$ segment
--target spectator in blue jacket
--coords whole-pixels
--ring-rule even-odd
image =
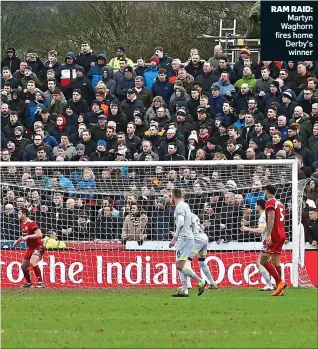
[[[151,90],[152,87],[155,81],[158,76],[158,70],[159,70],[158,66],[159,62],[159,58],[157,56],[153,56],[150,58],[150,62],[151,66],[144,72],[144,75],[145,87]]]
[[[80,192],[82,200],[83,199],[93,199],[97,196],[94,194],[96,191],[96,187],[95,176],[93,172],[90,168],[85,168],[83,171],[83,176],[82,180],[78,183],[77,187],[77,191]]]
[[[29,103],[25,113],[25,121],[26,127],[32,129],[35,121],[35,115],[38,111],[39,112],[45,108],[45,107],[43,104],[39,103],[36,102],[38,101],[33,101]]]
[[[213,83],[213,86],[219,86],[220,90],[220,94],[225,97],[229,91],[231,94],[235,94],[236,92],[235,87],[230,83],[229,78],[229,73],[227,72],[222,72],[220,78],[218,82]]]
[[[171,83],[169,81],[166,70],[162,68],[158,70],[158,76],[155,81],[152,87],[152,93],[153,97],[159,96],[163,98],[163,100],[167,103],[169,103],[171,97],[174,92],[174,85]]]
[[[245,204],[249,205],[249,206],[253,211],[255,214],[255,209],[257,200],[266,200],[264,191],[262,191],[262,183],[258,180],[256,180],[253,185],[251,193],[246,194],[244,200]]]
[[[214,110],[216,114],[218,114],[222,112],[222,106],[226,99],[220,94],[220,86],[214,83],[211,88],[212,95],[209,99],[208,103],[213,110]]]
[[[92,80],[92,84],[93,88],[95,88],[98,82],[103,80],[102,69],[106,66],[107,60],[105,55],[103,54],[101,54],[97,56],[97,65],[91,66],[87,74],[87,77]]]

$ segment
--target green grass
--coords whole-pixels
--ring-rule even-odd
[[[145,289],[123,288],[119,289],[58,290],[57,289],[2,290],[2,348],[219,348],[317,348],[317,289],[286,289],[284,297],[270,297],[268,292],[260,292],[256,289],[230,288],[217,291],[207,290],[200,298],[196,294],[196,290],[192,290],[189,298],[171,298],[172,289]]]

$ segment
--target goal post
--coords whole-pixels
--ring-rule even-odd
[[[256,226],[258,218],[255,209],[256,199],[264,199],[264,186],[269,183],[278,186],[278,197],[286,207],[286,226],[288,238],[282,255],[283,275],[288,283],[296,287],[312,285],[305,266],[301,266],[304,245],[300,239],[300,217],[303,191],[307,181],[298,181],[298,169],[297,160],[232,160],[228,161],[162,161],[136,162],[132,161],[116,162],[1,162],[1,287],[13,287],[21,285],[23,278],[21,263],[26,247],[24,243],[14,249],[13,243],[20,235],[20,225],[17,219],[17,209],[23,205],[28,208],[31,218],[39,223],[47,250],[40,264],[45,283],[50,287],[83,287],[150,286],[173,287],[180,285],[174,262],[175,258],[174,251],[168,247],[174,228],[174,207],[171,201],[171,190],[176,187],[181,188],[192,210],[199,216],[209,238],[207,261],[216,282],[221,286],[262,286],[264,282],[256,266],[257,257],[261,247],[261,237],[241,231],[241,223]],[[198,263],[194,259],[193,268],[198,271]]]

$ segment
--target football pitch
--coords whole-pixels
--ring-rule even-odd
[[[229,288],[218,290],[206,290],[202,296],[198,298],[196,289],[190,290],[190,298],[172,298],[173,289],[112,288],[114,289],[74,289],[70,290],[56,289],[3,289],[1,298],[2,314],[1,339],[2,348],[313,348],[317,348],[317,289],[286,289],[284,297],[270,297],[268,292],[261,292],[257,289]]]

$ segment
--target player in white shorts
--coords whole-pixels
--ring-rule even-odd
[[[217,286],[212,276],[209,268],[205,260],[206,258],[208,246],[208,236],[204,232],[204,228],[200,221],[199,217],[192,212],[192,230],[194,237],[194,247],[191,251],[190,256],[189,254],[188,261],[189,265],[197,254],[200,267],[207,279],[210,285],[208,288],[211,289],[217,289]],[[189,278],[187,278],[187,284],[189,287]],[[181,278],[182,281],[182,275]]]
[[[194,246],[194,236],[192,230],[192,213],[188,204],[184,202],[181,190],[176,188],[172,192],[172,199],[176,206],[174,215],[176,226],[176,231],[169,245],[170,248],[175,246],[176,250],[176,268],[183,274],[182,289],[178,293],[173,295],[173,297],[188,297],[187,276],[196,280],[198,284],[198,294],[199,296],[204,292],[207,282],[199,277],[191,268],[186,262]]]
[[[242,229],[243,231],[262,235],[262,240],[264,240],[266,236],[265,234],[266,230],[266,222],[265,205],[266,201],[264,200],[257,200],[256,205],[256,210],[259,216],[258,222],[258,226],[254,228],[247,226],[243,226]],[[263,277],[266,283],[264,287],[259,290],[261,291],[270,291],[274,289],[270,279],[270,276],[268,272],[260,263],[260,258],[258,258],[257,262],[257,266]]]

